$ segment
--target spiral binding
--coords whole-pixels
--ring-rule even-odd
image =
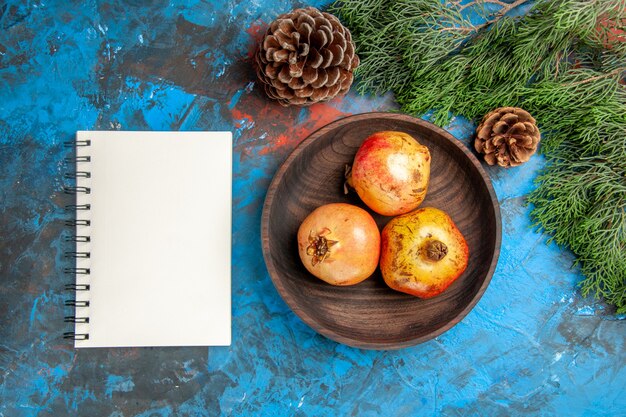
[[[81,162],[91,162],[91,157],[89,156],[76,156],[74,157],[68,157],[64,159],[65,164],[67,164],[67,165],[76,163]]]
[[[63,189],[64,193],[73,195],[81,193],[90,194],[91,192],[91,188],[89,187],[83,187],[75,186],[77,187],[64,186]]]
[[[64,178],[67,179],[86,178],[91,178],[91,173],[89,172],[81,171],[78,171],[74,172],[69,172],[64,174]]]
[[[90,242],[90,236],[84,236],[72,235],[68,235],[70,236],[65,236],[65,242]]]
[[[65,290],[68,291],[74,291],[72,292],[79,291],[89,291],[90,289],[90,285],[88,284],[66,284],[65,286]]]
[[[65,180],[91,179],[91,172],[85,170],[82,164],[91,162],[91,156],[80,155],[64,158],[65,165],[71,167],[71,171],[64,174]],[[91,241],[91,237],[83,233],[72,233],[64,237],[65,242],[74,243],[74,248],[65,252],[65,258],[72,259],[89,259],[91,255],[90,251],[78,250],[76,246],[79,243],[87,243]],[[79,194],[91,194],[91,187],[72,185],[65,185],[61,188],[65,194],[75,196]],[[91,289],[89,284],[72,282],[65,285],[64,289],[75,294],[82,292],[87,292]],[[75,266],[71,267],[65,267],[62,272],[73,277],[80,275],[90,275],[90,268]],[[91,204],[67,204],[64,211],[74,213],[79,217],[79,212],[90,211]],[[75,314],[64,317],[64,323],[83,324],[89,323],[89,317],[82,315]],[[91,219],[66,219],[64,223],[67,227],[74,228],[81,226],[91,226]],[[86,300],[67,299],[64,305],[75,309],[89,307],[90,302]],[[74,330],[63,334],[63,339],[80,340],[89,340],[89,333],[78,333]],[[92,145],[89,139],[64,142],[66,148],[86,147]]]
[[[65,257],[68,258],[90,258],[90,252],[72,252],[68,251],[66,252],[65,253]]]
[[[89,317],[83,317],[69,316],[65,316],[64,318],[64,322],[69,323],[89,323]]]
[[[65,221],[65,225],[70,227],[81,226],[90,226],[91,224],[90,220],[84,220],[75,219],[71,220],[67,220]]]
[[[90,334],[86,333],[85,333],[65,332],[63,336],[65,338],[63,339],[80,340],[87,340],[89,339],[89,335]]]
[[[87,268],[86,268],[66,267],[68,268],[64,268],[64,273],[69,274],[89,275],[90,274],[90,270],[91,269]]]
[[[91,304],[90,303],[89,301],[76,300],[72,299],[70,300],[65,300],[65,306],[78,307],[87,307]]]
[[[77,205],[79,204],[69,204],[65,206],[66,211],[72,212],[75,211],[87,211],[91,209],[91,205],[89,204],[83,204]]]

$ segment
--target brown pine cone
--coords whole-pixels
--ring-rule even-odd
[[[329,100],[348,91],[353,81],[353,70],[360,64],[349,30],[343,26],[335,16],[318,10],[312,7],[308,7],[280,15],[270,26],[256,53],[257,74],[269,97],[275,99],[284,106],[293,105],[304,106]]]
[[[497,164],[504,167],[521,165],[522,163],[527,162],[536,151],[540,138],[540,133],[535,120],[530,114],[521,108],[511,107],[502,107],[491,112],[486,115],[476,130],[477,134],[474,144],[476,151],[484,155],[485,161],[490,165]]]

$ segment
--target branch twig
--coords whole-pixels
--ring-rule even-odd
[[[626,67],[621,67],[623,68],[618,68],[610,72],[603,74],[595,76],[582,80],[568,84],[572,86],[584,84],[597,80],[613,76],[625,71],[626,71]]]
[[[560,61],[562,57],[562,56],[561,52],[558,52],[556,58],[556,62],[555,77],[558,77],[559,73],[559,67]]]
[[[453,2],[460,7],[459,8],[458,10],[459,12],[469,7],[475,6],[475,5],[488,3],[491,4],[496,4],[501,6],[502,7],[506,7],[510,4],[503,1],[497,0],[477,0],[464,4],[465,5],[460,5],[460,1],[458,2]]]
[[[498,0],[478,0],[470,2],[464,5],[460,5],[460,0],[451,2],[458,7],[458,11],[460,12],[468,7],[486,3],[497,4],[502,6],[500,10],[495,14],[493,18],[481,24],[470,27],[465,27],[461,26],[442,28],[441,31],[457,31],[465,33],[476,31],[495,23],[505,16],[509,12],[519,6],[531,0],[517,0],[512,3],[508,3]]]

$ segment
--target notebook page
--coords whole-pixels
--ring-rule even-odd
[[[90,259],[77,259],[77,267],[89,267],[90,275],[77,275],[77,282],[89,283],[91,291],[76,291],[77,299],[88,299],[89,307],[77,307],[76,315],[89,316],[89,324],[76,324],[75,333],[89,333],[89,340],[76,340],[75,347],[171,346],[229,345],[231,340],[231,221],[232,137],[230,132],[156,132],[82,131],[77,133],[77,140],[91,140],[90,146],[76,148],[79,155],[91,155],[91,162],[77,165],[77,169],[91,171],[91,178],[78,178],[77,186],[90,186],[91,194],[77,195],[77,204],[91,204],[88,212],[77,211],[77,218],[91,218],[91,226],[79,226],[79,232],[91,236],[90,243],[77,243],[77,251],[87,244],[91,253]]]

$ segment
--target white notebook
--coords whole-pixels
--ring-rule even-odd
[[[75,296],[66,305],[76,307],[66,321],[74,323],[74,330],[65,336],[74,339],[76,348],[91,347],[189,346],[229,345],[231,341],[231,226],[232,136],[230,132],[167,132],[79,131],[76,138],[76,182],[65,191],[76,194],[76,206],[69,207],[76,215],[69,240],[76,241],[75,251],[68,254],[76,259],[75,267],[64,271],[75,277],[75,283],[68,286]]]

